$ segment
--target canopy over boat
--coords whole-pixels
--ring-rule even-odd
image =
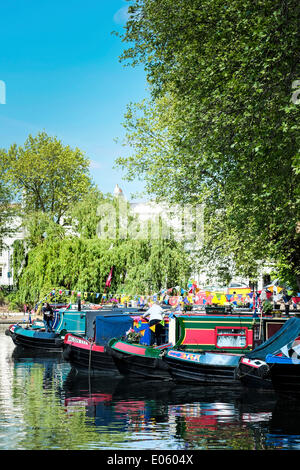
[[[286,321],[286,323],[270,338],[252,351],[244,355],[246,357],[250,359],[258,359],[264,361],[267,355],[279,353],[282,349],[288,347],[289,343],[293,342],[300,334],[300,318],[295,317]]]
[[[106,345],[111,338],[117,338],[125,336],[127,330],[131,328],[133,321],[132,317],[130,315],[122,314],[108,314],[104,315],[100,315],[96,316],[95,321],[96,330],[95,335],[95,343],[98,345]]]

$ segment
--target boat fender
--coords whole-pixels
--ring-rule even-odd
[[[264,379],[268,377],[270,372],[270,369],[268,365],[266,364],[262,365],[257,369],[257,374],[260,378]]]
[[[167,354],[167,350],[165,349],[161,351],[159,355],[160,358],[162,358]]]
[[[236,371],[236,375],[239,379],[240,378],[246,373],[246,374],[251,373],[256,376],[262,379],[264,379],[268,377],[270,372],[270,369],[268,365],[263,361],[255,359],[254,360],[250,360],[246,358],[242,358],[238,367]]]

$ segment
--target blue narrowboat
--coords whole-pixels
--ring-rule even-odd
[[[37,323],[28,326],[24,326],[19,324],[10,325],[6,333],[10,335],[15,345],[30,349],[36,349],[54,352],[62,352],[64,337],[67,332],[71,332],[80,335],[85,335],[86,322],[85,320],[86,316],[90,314],[88,310],[84,310],[80,311],[76,310],[64,309],[54,311],[54,320],[52,328],[52,331],[47,331]],[[95,314],[94,310],[90,313]]]

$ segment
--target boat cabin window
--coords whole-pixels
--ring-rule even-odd
[[[216,346],[220,348],[247,348],[247,328],[233,327],[216,327]]]

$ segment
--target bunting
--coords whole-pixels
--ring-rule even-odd
[[[58,288],[58,289],[53,288],[37,305],[47,301],[53,302],[54,301],[58,302],[61,297],[68,297],[71,303],[71,297],[81,298],[85,301],[92,301],[97,299],[98,302],[117,303],[122,304],[134,301],[139,306],[144,306],[154,301],[158,301],[175,308],[184,305],[209,305],[214,304],[219,305],[234,304],[232,305],[246,304],[252,308],[257,307],[257,295],[250,291],[246,293],[235,293],[214,292],[202,290],[194,283],[190,283],[193,293],[179,286],[161,289],[160,291],[148,295],[142,294],[112,293],[89,291],[74,290]],[[113,266],[106,281],[106,287],[110,286],[113,272]],[[300,297],[293,297],[293,301],[296,303],[300,302]]]

